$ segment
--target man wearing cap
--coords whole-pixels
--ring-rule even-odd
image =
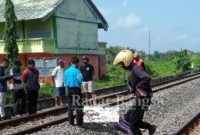
[[[93,83],[94,67],[90,64],[89,63],[89,58],[87,56],[83,56],[82,59],[83,65],[81,65],[80,70],[83,76],[83,80],[82,84],[84,93],[85,93],[85,97],[88,99],[92,96],[94,99],[93,88]]]
[[[134,61],[133,62],[137,65],[141,67],[145,70],[145,68],[144,61],[142,60],[137,52],[135,52],[134,55]]]
[[[146,72],[140,66],[133,62],[134,56],[134,54],[129,50],[123,50],[119,52],[115,58],[115,59],[113,63],[115,65],[120,64],[124,70],[130,70],[131,72],[131,74],[129,78],[128,87],[129,91],[135,95],[135,103],[127,112],[124,116],[126,123],[128,123],[129,126],[131,130],[134,135],[142,135],[140,128],[149,130],[149,135],[153,135],[156,129],[156,126],[150,124],[143,121],[144,112],[148,110],[148,106],[150,105],[151,101],[152,94],[152,90],[150,85],[151,79],[150,75]]]
[[[19,114],[21,115],[25,113],[26,99],[25,93],[22,82],[21,77],[22,72],[20,67],[21,65],[20,61],[19,60],[15,60],[14,62],[14,66],[11,70],[11,74],[13,77],[12,81],[13,87],[12,92],[13,90],[14,106],[14,111],[15,115]]]
[[[53,84],[54,84],[56,89],[55,92],[55,106],[61,106],[59,105],[63,106],[64,104],[65,91],[64,82],[64,62],[61,60],[58,61],[58,66],[54,68],[51,75],[52,77]]]
[[[28,61],[28,65],[27,69],[24,70],[22,74],[22,80],[24,83],[25,88],[27,92],[28,109],[28,113],[31,114],[35,114],[37,110],[38,96],[40,87],[39,80],[39,72],[35,67],[35,61],[33,59],[29,59]]]

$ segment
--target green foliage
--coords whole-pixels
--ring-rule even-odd
[[[11,63],[12,65],[14,61],[18,56],[18,51],[17,40],[16,23],[17,18],[14,11],[14,6],[11,0],[6,0],[5,11],[4,16],[6,21],[5,22],[4,36],[5,48],[4,47],[6,54],[6,56]]]
[[[127,49],[128,49],[132,51],[133,53],[134,51],[134,49],[121,47],[119,46],[110,46],[110,47],[106,49],[107,58],[107,62],[108,64],[112,64],[116,55],[118,55],[116,54],[122,50]]]
[[[7,99],[6,103],[9,104],[13,104],[13,94],[11,90],[8,90],[7,93]]]
[[[54,96],[55,90],[55,89],[54,85],[49,83],[46,83],[42,85],[41,86],[39,93],[39,98],[48,98]]]
[[[191,57],[188,55],[187,50],[184,50],[180,52],[176,59],[176,67],[177,71],[183,72],[187,71],[191,69]]]
[[[110,47],[106,49],[107,57],[107,62],[108,64],[112,64],[116,55],[118,55],[116,54],[125,48],[123,48],[118,46],[114,47],[110,46]]]
[[[193,55],[192,58],[192,62],[195,69],[200,69],[200,53],[197,53]]]
[[[159,76],[158,71],[155,70],[150,67],[153,66],[153,64],[152,66],[149,62],[149,64],[145,64],[145,68],[146,72],[152,76],[152,77],[156,77]]]
[[[155,59],[160,59],[161,57],[161,53],[158,51],[154,51],[154,55]]]
[[[100,89],[109,87],[116,86],[124,84],[127,76],[128,75],[124,73],[126,72],[120,67],[119,66],[107,65],[107,72],[106,76],[102,77],[100,80],[96,81],[95,80],[94,87],[96,89]]]
[[[160,77],[170,75],[175,74],[175,71],[176,65],[173,61],[159,60],[160,61],[156,60],[154,61],[152,60],[148,61],[145,62],[147,72],[153,77]]]

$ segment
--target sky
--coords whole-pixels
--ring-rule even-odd
[[[165,52],[169,50],[175,50],[188,49],[196,52],[200,52],[200,0],[92,0],[95,4],[107,21],[109,25],[108,31],[99,30],[99,41],[104,41],[108,43],[108,46],[114,46],[118,45],[123,47],[127,47],[148,52],[149,40],[149,30],[151,37],[151,53],[156,50],[161,52]]]

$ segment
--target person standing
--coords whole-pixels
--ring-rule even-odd
[[[137,52],[135,52],[134,55],[134,61],[133,59],[134,64],[139,65],[137,66],[141,66],[145,71],[145,65],[143,60],[142,60]]]
[[[0,120],[4,120],[5,118],[5,110],[4,108],[6,104],[6,97],[7,85],[7,81],[13,78],[11,77],[13,76],[6,75],[5,73],[5,69],[8,68],[9,63],[8,59],[3,59],[1,64],[0,65]]]
[[[28,113],[31,114],[35,114],[37,110],[38,95],[40,87],[39,80],[39,72],[35,67],[35,61],[33,59],[29,59],[28,61],[28,65],[27,69],[24,70],[22,74],[22,79],[25,85],[25,88],[27,92],[28,109]]]
[[[73,111],[76,111],[76,121],[78,126],[82,126],[83,122],[83,111],[82,98],[81,87],[82,79],[82,75],[79,69],[78,70],[79,63],[79,59],[77,57],[73,57],[71,60],[71,66],[65,70],[64,75],[64,86],[67,87],[68,91],[68,115],[69,123],[70,125],[74,125],[74,120]]]
[[[94,71],[94,67],[90,64],[89,63],[89,58],[85,56],[83,56],[82,59],[83,65],[81,65],[80,70],[82,74],[83,78],[83,80],[82,84],[84,93],[85,93],[85,97],[88,99],[92,96],[94,99],[93,86],[93,76],[95,72]]]
[[[53,69],[51,76],[52,76],[52,80],[54,84],[56,89],[55,94],[55,106],[61,106],[59,105],[63,106],[64,104],[65,91],[64,82],[64,62],[61,60],[58,61],[58,66]]]
[[[21,115],[25,113],[26,101],[25,91],[24,91],[22,82],[21,77],[21,75],[22,73],[20,68],[21,64],[19,60],[15,60],[14,65],[14,66],[11,70],[11,74],[13,77],[12,82],[13,86],[13,90],[11,91],[13,91],[14,107],[14,111],[15,115],[21,114],[19,115]]]
[[[142,135],[140,128],[149,130],[149,135],[153,135],[156,129],[156,126],[150,124],[143,121],[144,112],[147,111],[149,106],[151,102],[152,92],[151,85],[150,87],[151,78],[148,73],[144,71],[144,69],[140,66],[134,63],[133,64],[134,54],[129,50],[121,50],[117,55],[113,63],[115,65],[120,64],[124,70],[130,70],[131,72],[129,79],[128,87],[131,92],[132,93],[136,96],[135,100],[135,104],[130,108],[124,116],[125,120],[129,123],[129,126],[131,130],[134,135]]]

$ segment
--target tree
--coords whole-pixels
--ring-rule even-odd
[[[162,54],[158,51],[154,51],[154,55],[153,53],[155,59],[160,59],[161,55]]]
[[[4,51],[6,52],[6,56],[11,63],[12,65],[14,61],[18,56],[18,52],[17,39],[16,22],[17,18],[14,11],[14,6],[12,1],[10,0],[6,0],[5,7],[5,11],[4,15],[5,19],[4,38],[5,46]]]
[[[125,48],[118,46],[110,46],[109,49],[108,47],[106,51],[107,55],[107,62],[108,64],[112,64],[113,63],[114,59],[118,52],[120,52],[120,51],[125,49]]]
[[[182,50],[176,60],[177,68],[179,71],[183,72],[187,71],[191,69],[191,57],[188,55],[187,50],[183,50],[183,52]]]

